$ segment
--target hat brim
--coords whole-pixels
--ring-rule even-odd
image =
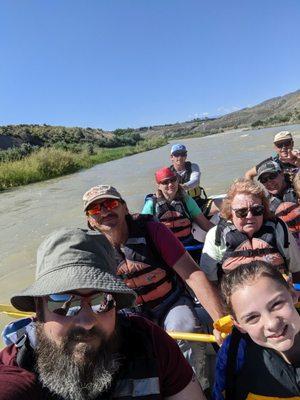
[[[113,195],[106,194],[102,194],[102,195],[97,196],[90,201],[86,204],[85,203],[84,210],[85,212],[89,206],[96,201],[101,199],[105,199],[109,198],[116,199],[122,201],[124,200],[121,197]]]
[[[20,293],[14,295],[11,299],[11,303],[17,310],[24,311],[35,312],[35,297],[43,297],[55,293],[69,292],[74,290],[87,289],[97,290],[113,294],[116,301],[116,305],[117,309],[127,308],[133,306],[135,302],[136,296],[135,292],[130,289],[123,283],[121,279],[114,276],[107,272],[99,271],[99,268],[92,268],[89,266],[71,265],[61,270],[58,269],[41,277],[29,287]]]
[[[269,173],[273,173],[282,172],[278,170],[273,168],[268,168],[270,169],[267,169],[263,171],[257,175],[257,176],[258,181],[262,175]]]

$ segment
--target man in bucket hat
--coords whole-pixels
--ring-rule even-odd
[[[89,400],[133,398],[137,399],[205,399],[200,387],[174,341],[158,327],[140,317],[125,316],[115,312],[119,309],[132,306],[136,296],[114,273],[116,267],[111,246],[104,236],[79,229],[72,230],[64,229],[54,233],[43,242],[38,251],[37,260],[36,280],[32,285],[21,293],[12,297],[11,302],[18,310],[36,312],[36,318],[26,327],[25,332],[15,343],[5,348],[0,354],[0,400]]]
[[[122,277],[127,285],[136,291],[138,308],[135,312],[140,312],[169,331],[176,331],[195,332],[200,328],[192,297],[186,290],[185,283],[192,289],[213,320],[217,320],[223,316],[223,310],[216,290],[186,251],[183,246],[168,228],[161,223],[154,221],[151,215],[130,215],[126,203],[120,194],[114,187],[107,185],[99,185],[88,190],[83,197],[85,211],[89,227],[104,234],[108,239],[114,248],[117,265],[117,274]],[[200,364],[200,346],[181,340],[179,344],[190,364],[194,367],[204,390],[208,386],[208,382],[203,379],[203,364]],[[220,333],[215,331],[216,336],[220,339]]]

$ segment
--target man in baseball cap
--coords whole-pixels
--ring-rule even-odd
[[[198,164],[187,161],[187,150],[184,144],[178,143],[180,144],[174,144],[171,148],[171,154],[170,156],[172,164],[169,168],[178,175],[179,183],[196,202],[203,212],[206,217],[210,216],[218,212],[221,205],[221,200],[207,198],[206,194],[204,190],[200,185],[201,172]]]
[[[273,161],[279,164],[282,171],[292,179],[300,166],[300,154],[298,150],[294,149],[294,141],[291,132],[287,131],[281,131],[275,134],[273,141],[274,145],[275,152],[276,150],[276,155],[270,157],[264,160],[246,172],[245,178],[252,179],[257,176],[257,172],[261,165],[262,165],[269,161]]]
[[[13,296],[11,302],[18,310],[36,312],[36,317],[25,328],[25,332],[17,341],[0,352],[0,400],[85,400],[114,398],[143,399],[162,399],[166,397],[180,399],[205,399],[191,369],[183,357],[174,341],[159,328],[141,317],[127,316],[116,313],[119,309],[131,307],[137,295],[115,275],[116,266],[112,248],[106,238],[98,233],[77,229],[62,229],[49,236],[39,247],[35,282],[22,292]]]

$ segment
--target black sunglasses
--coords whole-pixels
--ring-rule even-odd
[[[114,308],[117,305],[113,297],[110,293],[99,292],[94,294],[84,295],[78,295],[70,293],[64,293],[52,294],[46,297],[46,304],[49,311],[63,316],[71,317],[77,315],[81,311],[82,307],[82,302],[86,302],[90,307],[95,314],[99,314],[107,312]]]
[[[231,208],[234,211],[237,218],[243,218],[247,217],[247,216],[250,211],[252,215],[255,216],[259,216],[263,215],[264,211],[264,206],[262,205],[253,205],[255,206],[250,206],[248,209],[247,207],[236,209]]]
[[[177,177],[175,175],[174,177],[161,181],[160,184],[164,185],[168,185],[170,183],[175,183],[173,182],[177,181]]]
[[[267,183],[269,180],[273,180],[277,178],[279,176],[279,172],[275,172],[271,173],[264,175],[259,178],[259,181],[263,184]]]
[[[292,140],[290,139],[288,140],[281,141],[279,142],[275,142],[275,146],[279,148],[288,147],[292,145]]]
[[[173,154],[172,152],[172,156],[178,157],[180,156],[184,157],[187,156],[187,152],[177,151],[176,150]]]

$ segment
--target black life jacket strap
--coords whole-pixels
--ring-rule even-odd
[[[221,238],[224,230],[228,224],[228,221],[226,219],[222,218],[220,218],[220,220],[218,224],[217,225],[215,239],[215,244],[216,246],[220,246],[221,244]]]
[[[136,278],[145,274],[146,273],[153,271],[157,268],[156,267],[150,266],[141,270],[137,270],[137,271],[120,274],[118,276],[122,278],[123,279],[127,279]]]
[[[274,248],[261,248],[257,249],[252,249],[236,251],[228,251],[222,261],[223,262],[227,259],[233,257],[252,257],[261,256],[274,253],[278,253],[278,250]]]
[[[135,292],[140,296],[148,294],[150,292],[165,282],[170,282],[171,280],[170,276],[167,274],[165,277],[158,281],[141,287],[135,288],[134,289]]]

